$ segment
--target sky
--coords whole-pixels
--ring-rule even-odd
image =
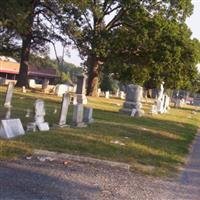
[[[200,5],[200,0],[192,0],[192,2],[194,6],[193,14],[186,20],[187,25],[188,25],[192,32],[192,37],[194,37],[200,40]],[[70,55],[65,55],[64,59],[67,63],[68,62],[72,63],[78,66],[80,66],[81,61],[82,61],[77,50],[75,49],[70,48],[68,51]],[[59,57],[60,55],[61,57],[63,51],[62,47],[60,43],[57,43],[56,46],[57,52]],[[50,56],[51,58],[55,58],[55,54],[52,47],[51,49],[50,47]]]

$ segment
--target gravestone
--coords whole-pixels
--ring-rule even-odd
[[[77,78],[77,85],[76,92],[76,96],[75,101],[76,99],[75,105],[76,103],[79,104],[87,104],[87,99],[85,93],[86,95],[86,76],[84,75],[78,75]]]
[[[156,103],[157,108],[157,112],[161,114],[164,113],[164,104],[165,100],[164,97],[165,99],[164,92],[164,86],[163,88],[164,82],[162,82],[160,86],[160,89]]]
[[[35,101],[35,121],[36,125],[40,131],[48,131],[49,129],[49,125],[46,121],[45,123],[44,117],[46,113],[45,112],[44,101],[39,99]]]
[[[101,89],[99,87],[97,91],[97,96],[100,97],[101,93]]]
[[[141,86],[137,85],[135,85],[131,84],[127,86],[127,89],[126,100],[123,105],[123,108],[119,110],[120,113],[129,114],[127,115],[133,116],[133,109],[136,109],[136,112],[134,112],[134,116],[142,116],[144,113],[143,109],[142,111],[142,106],[141,102],[142,100],[143,88]]]
[[[86,125],[83,121],[83,115],[84,109],[83,104],[75,104],[77,105],[73,105],[73,113],[72,126],[77,127],[86,127]]]
[[[29,79],[28,82],[30,88],[35,89],[36,87],[36,83],[34,79]]]
[[[105,98],[108,99],[110,98],[110,94],[109,91],[106,91],[105,94]]]
[[[120,92],[119,88],[118,88],[115,94],[116,98],[119,98]]]
[[[24,85],[22,88],[22,92],[25,93],[26,93],[26,87]]]
[[[125,99],[125,95],[124,91],[120,91],[120,95],[119,93],[120,97],[120,99]]]
[[[5,119],[10,119],[11,117],[11,107],[7,107],[6,109],[8,110],[6,110]]]
[[[165,113],[170,109],[169,104],[170,104],[170,100],[169,96],[165,94],[164,97],[164,102],[163,109],[163,113]]]
[[[12,82],[11,81],[8,85],[5,99],[4,106],[5,107],[11,107],[11,103],[14,89],[14,85],[16,85]]]
[[[61,128],[63,127],[67,127],[68,125],[66,124],[68,109],[70,102],[71,98],[70,100],[70,94],[63,94],[62,103],[61,105],[60,116],[58,125],[55,125],[61,127]]]
[[[84,114],[83,121],[86,123],[92,123],[94,120],[92,116],[93,116],[93,108],[84,108]]]
[[[0,137],[7,139],[13,138],[19,136],[24,135],[25,133],[21,122],[20,119],[6,119],[4,120],[5,119],[1,120],[0,127]]]

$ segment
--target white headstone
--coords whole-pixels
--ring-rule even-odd
[[[97,96],[100,97],[101,93],[101,89],[99,87],[97,91]]]
[[[44,121],[44,117],[46,113],[45,114],[44,101],[39,99],[35,101],[35,122],[37,126],[40,131],[45,131],[49,130],[49,126],[47,122]]]
[[[28,81],[29,87],[35,89],[36,87],[36,83],[34,79],[29,79]]]
[[[78,105],[73,105],[73,117],[72,122],[73,126],[78,127],[84,127],[86,126],[84,122],[83,121],[83,113],[84,109],[83,108],[83,104],[76,104]]]
[[[20,119],[4,119],[6,120],[1,120],[0,129],[0,137],[8,139],[16,137],[22,135],[26,134],[25,133],[21,122]]]
[[[70,94],[63,94],[62,102],[61,107],[60,113],[60,117],[58,125],[60,127],[64,127],[69,125],[66,124],[68,109],[70,102]]]
[[[131,117],[134,117],[136,115],[137,109],[133,108],[131,113]]]
[[[93,114],[93,108],[84,108],[84,117],[83,121],[86,123],[91,123],[95,120],[92,118]]]
[[[6,112],[5,119],[10,119],[11,117],[11,107],[7,107],[6,110],[7,108]]]
[[[40,131],[46,131],[50,130],[49,125],[47,122],[42,122],[44,123],[37,123],[37,126]]]
[[[124,91],[120,91],[120,95],[119,93],[120,97],[120,99],[125,99],[125,95]]]
[[[62,84],[58,84],[60,85],[56,85],[55,90],[55,94],[58,96],[62,97],[63,95],[64,94],[68,91],[69,87],[68,85]]]
[[[11,107],[11,103],[14,89],[14,85],[16,85],[12,82],[11,81],[8,85],[6,95],[4,106],[5,107]]]
[[[105,98],[108,99],[110,98],[110,94],[109,91],[106,91],[105,94]]]
[[[26,93],[26,87],[24,85],[22,88],[22,92],[25,93]]]

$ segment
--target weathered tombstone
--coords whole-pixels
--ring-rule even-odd
[[[83,121],[86,123],[91,123],[95,120],[92,118],[93,114],[93,108],[87,108],[89,107],[85,108],[84,109],[84,114]]]
[[[35,89],[36,87],[36,83],[34,79],[29,79],[28,82],[30,88]]]
[[[21,122],[20,119],[4,119],[6,120],[1,120],[0,127],[0,137],[7,139],[13,138],[21,135],[24,135],[25,133]]]
[[[8,85],[5,99],[4,106],[5,107],[11,107],[11,103],[14,89],[14,85],[16,85],[12,82],[11,81]]]
[[[125,99],[125,95],[124,91],[120,91],[120,99]]]
[[[118,88],[115,95],[118,99],[119,97],[120,92],[119,88]]]
[[[55,125],[61,127],[61,128],[63,127],[67,127],[68,125],[66,124],[68,109],[70,102],[70,94],[63,94],[62,103],[61,105],[60,116],[58,125]]]
[[[110,98],[110,94],[109,91],[106,91],[105,94],[105,98],[108,99]]]
[[[101,89],[99,87],[97,91],[97,96],[100,97],[101,93]]]
[[[11,107],[7,107],[6,109],[8,110],[6,110],[5,119],[10,119],[11,117]]]
[[[25,134],[22,124],[20,119],[11,119],[11,106],[6,107],[7,110],[6,111],[5,118],[0,121],[0,137],[7,139],[13,138],[21,135]]]
[[[164,97],[165,99],[164,94],[164,86],[163,88],[164,82],[162,82],[160,86],[160,89],[156,103],[157,108],[157,112],[161,114],[164,113],[164,100],[165,102]]]
[[[77,105],[73,105],[73,113],[72,126],[77,127],[86,127],[86,125],[83,121],[83,113],[84,111],[83,104],[75,104]]]
[[[48,123],[44,121],[44,117],[46,113],[45,114],[44,101],[39,99],[35,101],[35,122],[37,126],[40,131],[48,131],[49,129],[49,125]]]
[[[142,108],[141,100],[142,101],[143,88],[141,86],[137,85],[136,85],[130,84],[132,85],[128,85],[127,89],[126,100],[123,105],[123,108],[119,110],[119,112],[130,115],[130,117],[134,109],[136,109],[134,116],[141,116],[145,113],[144,112],[141,108]]]
[[[26,93],[26,87],[24,85],[22,88],[22,92],[25,93]]]
[[[165,113],[169,110],[169,106],[170,100],[169,96],[165,94],[164,97],[163,111]]]
[[[86,93],[85,89],[86,91],[86,76],[84,75],[81,75],[77,76],[77,83],[76,94],[76,98],[77,104],[87,104],[87,99],[85,93]]]
[[[136,115],[137,109],[133,108],[131,112],[131,117],[134,117]]]

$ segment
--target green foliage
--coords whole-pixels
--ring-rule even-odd
[[[184,0],[166,1],[149,0],[145,1],[133,0],[120,1],[122,0],[108,1],[86,1],[65,1],[65,14],[64,31],[72,40],[79,50],[80,54],[87,60],[86,64],[90,78],[100,77],[100,73],[104,67],[110,73],[114,73],[115,77],[124,82],[133,82],[144,85],[146,80],[152,83],[147,85],[158,85],[162,80],[166,80],[166,85],[171,88],[178,87],[188,87],[195,73],[194,65],[198,59],[193,59],[195,56],[196,47],[193,46],[190,38],[191,34],[184,22],[186,18],[191,15],[193,7],[191,1]]]
[[[33,54],[31,54],[30,58],[30,62],[36,66],[40,68],[52,68],[57,70],[58,76],[59,74],[61,78],[61,82],[65,83],[65,82],[69,83],[76,82],[76,76],[82,72],[82,68],[78,67],[75,65],[71,63],[65,62],[65,61],[61,63],[60,61],[58,64],[57,60],[53,60],[48,57],[49,56],[44,57],[40,57]]]
[[[117,80],[113,79],[112,74],[109,74],[103,73],[101,80],[100,87],[102,92],[103,91],[107,91],[116,92],[119,87],[119,82]]]

